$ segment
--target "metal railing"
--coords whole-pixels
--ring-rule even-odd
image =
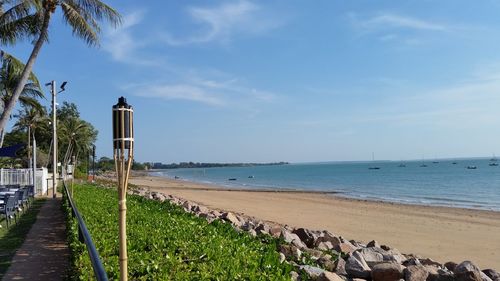
[[[107,281],[108,277],[106,272],[103,266],[98,253],[86,226],[84,221],[81,216],[71,197],[65,182],[64,180],[63,183],[64,189],[72,210],[73,217],[76,217],[78,222],[79,238],[80,242],[84,242],[86,246],[92,265],[96,279],[96,280],[101,281]]]

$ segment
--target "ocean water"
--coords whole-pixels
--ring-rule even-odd
[[[294,164],[275,166],[238,167],[160,170],[152,172],[156,175],[171,178],[178,177],[185,180],[219,185],[230,188],[261,189],[287,189],[311,191],[323,191],[334,192],[339,196],[362,199],[395,202],[410,204],[443,206],[500,211],[500,166],[489,166],[489,159],[442,160],[438,163],[426,162],[427,167],[421,167],[423,161],[412,161],[404,162],[407,167],[398,167],[401,162],[374,162]],[[373,166],[381,167],[377,170],[368,169]],[[467,166],[476,166],[478,169],[467,169]],[[230,177],[237,179],[229,181]]]

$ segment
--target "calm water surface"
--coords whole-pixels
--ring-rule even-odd
[[[293,164],[277,166],[237,167],[221,168],[160,170],[153,173],[157,175],[172,178],[176,176],[186,180],[219,185],[234,188],[264,188],[327,191],[339,192],[339,195],[354,198],[377,200],[414,204],[447,206],[500,211],[500,166],[489,166],[490,161],[486,160],[470,159],[472,160],[439,161],[439,163],[425,162],[428,167],[419,167],[424,163],[420,161],[405,162],[406,167],[398,167],[400,162],[354,163],[333,163]],[[381,167],[377,170],[368,169],[373,166]],[[476,166],[478,169],[467,169],[467,166]],[[234,177],[236,181],[228,181]]]

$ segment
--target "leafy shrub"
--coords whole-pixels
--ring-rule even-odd
[[[231,225],[216,220],[210,224],[204,219],[185,212],[183,209],[168,202],[157,202],[137,196],[127,196],[128,275],[130,280],[289,280],[292,267],[287,264],[281,264],[276,249],[278,241],[270,238],[254,238],[243,232],[237,232]],[[74,200],[86,223],[110,279],[119,280],[118,211],[117,191],[87,185],[75,185]],[[84,245],[78,241],[78,232],[76,221],[68,215],[68,235],[72,252],[73,280],[93,280],[91,264]]]

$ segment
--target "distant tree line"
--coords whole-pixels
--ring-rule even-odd
[[[178,163],[165,164],[159,163],[150,163],[152,169],[166,169],[189,168],[201,168],[224,167],[241,167],[258,166],[279,165],[283,165],[290,164],[287,162],[283,162],[261,163],[215,163],[183,162]]]
[[[159,163],[160,162],[155,163],[147,162],[141,163],[134,161],[132,167],[133,170],[165,169],[190,168],[201,168],[224,167],[246,167],[253,166],[276,165],[283,165],[290,164],[287,162],[258,163],[216,163],[184,162],[167,164]],[[96,170],[104,172],[105,171],[110,171],[115,169],[114,160],[110,158],[106,157],[101,157],[96,163]]]

